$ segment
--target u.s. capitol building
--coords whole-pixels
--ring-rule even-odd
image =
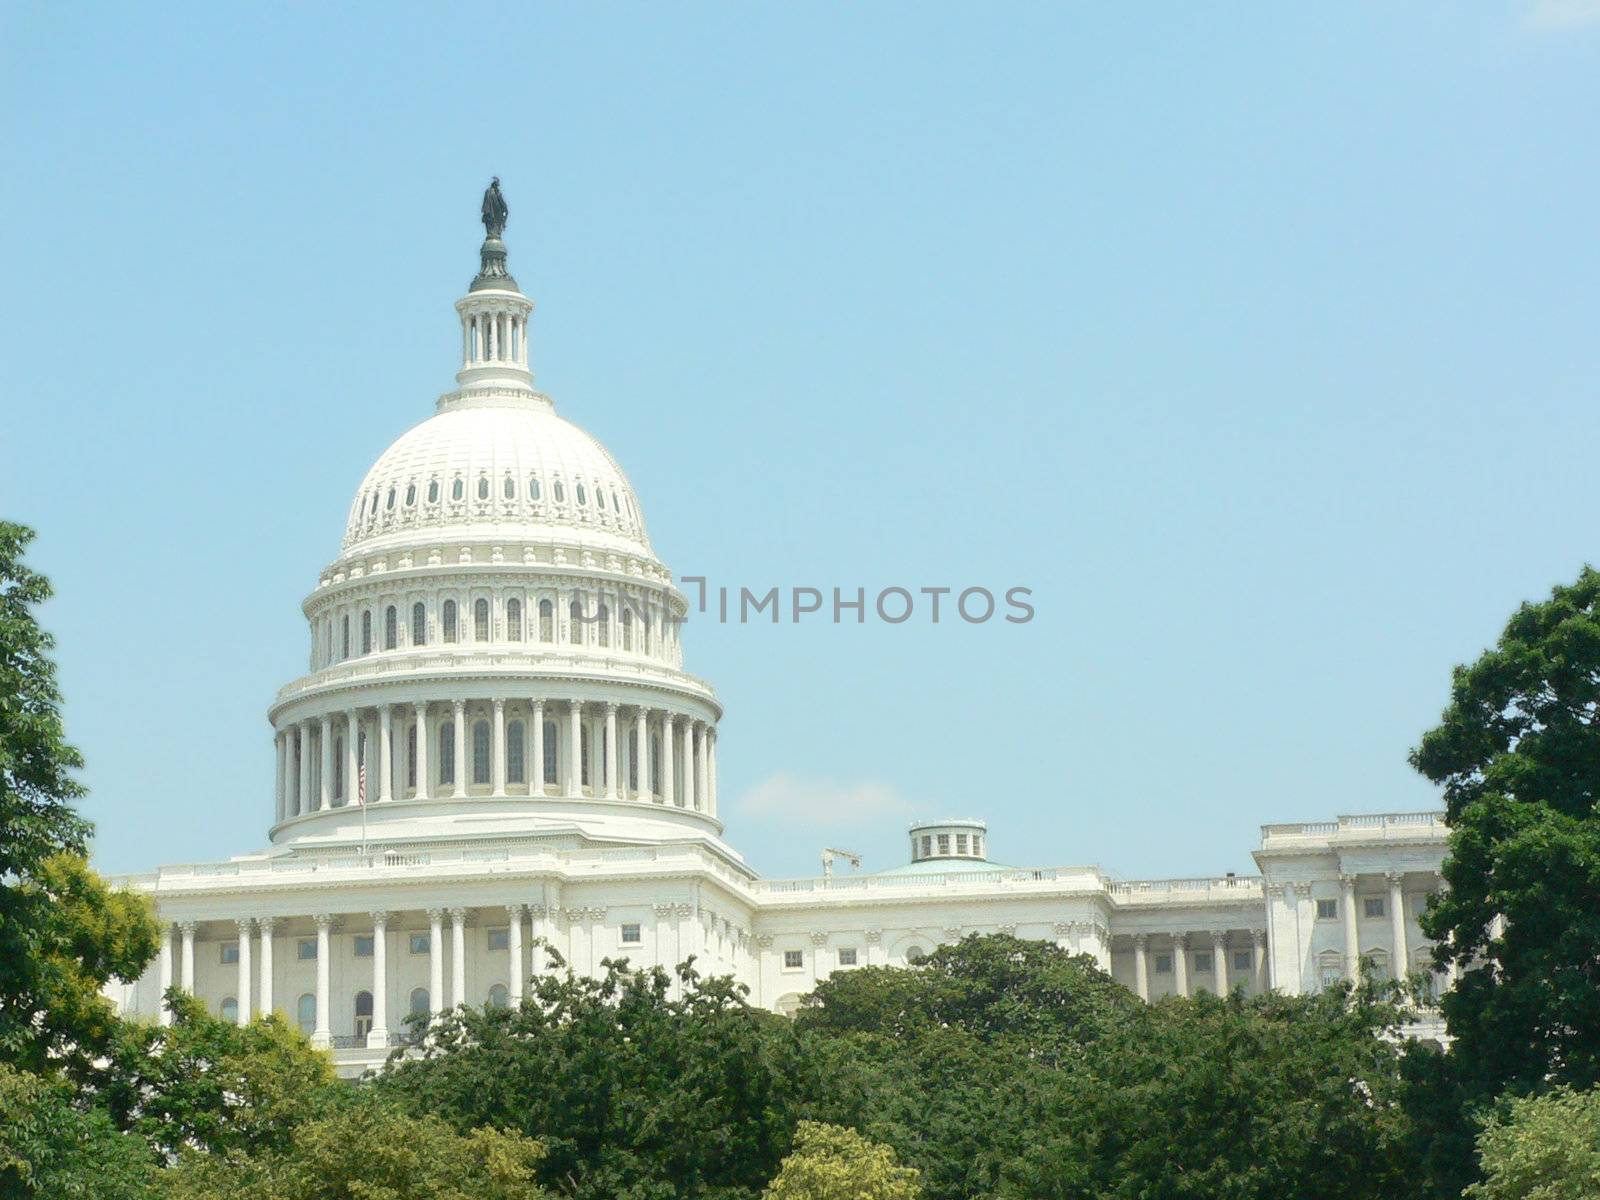
[[[611,454],[535,388],[528,358],[531,303],[508,272],[498,187],[485,196],[481,269],[457,307],[462,332],[458,386],[380,456],[355,492],[340,551],[302,605],[311,643],[307,672],[282,688],[270,708],[277,764],[269,847],[221,862],[169,866],[124,881],[152,895],[164,929],[160,956],[143,979],[113,992],[123,1009],[162,1018],[161,993],[176,983],[238,1021],[275,1008],[330,1048],[346,1074],[376,1063],[404,1036],[404,1016],[461,1004],[515,1003],[554,947],[580,973],[610,956],[669,967],[693,955],[701,973],[729,974],[748,986],[753,1003],[789,1012],[821,977],[856,966],[911,963],[936,945],[986,931],[1050,940],[1090,956],[1145,999],[1206,989],[1308,991],[1367,966],[1382,976],[1428,969],[1428,945],[1415,922],[1428,894],[1438,887],[1445,832],[1437,813],[1374,815],[1266,827],[1255,855],[1262,876],[1120,882],[1095,866],[1004,867],[990,860],[986,824],[976,819],[934,819],[911,827],[906,864],[880,873],[765,881],[724,838],[718,811],[717,747],[722,709],[710,684],[687,671],[680,635],[688,603],[651,547],[638,497]]]

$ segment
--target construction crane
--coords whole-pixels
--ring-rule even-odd
[[[835,848],[825,848],[821,854],[822,869],[824,878],[831,878],[833,874],[833,865],[836,858],[844,858],[854,870],[859,870],[862,862],[861,855],[852,851]]]

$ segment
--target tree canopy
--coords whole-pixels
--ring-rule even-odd
[[[892,1150],[867,1140],[851,1129],[803,1120],[797,1127],[794,1151],[783,1160],[778,1173],[764,1194],[767,1200],[918,1200],[917,1171],[899,1165]]]

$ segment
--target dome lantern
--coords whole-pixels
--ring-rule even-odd
[[[480,271],[471,283],[468,294],[455,304],[462,324],[462,366],[456,377],[461,386],[495,385],[533,392],[533,383],[527,343],[528,321],[535,305],[524,295],[507,269],[507,251],[502,236],[508,213],[496,176],[484,196],[481,210],[486,236],[480,250]]]

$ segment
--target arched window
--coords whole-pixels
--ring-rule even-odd
[[[373,645],[372,614],[370,610],[364,610],[361,615],[361,653],[365,655],[371,653]]]
[[[511,500],[515,498],[515,481],[510,475],[506,475],[503,481],[503,498],[507,500]]]
[[[426,612],[425,605],[421,602],[417,602],[412,605],[411,616],[411,643],[415,646],[422,646],[426,644]]]
[[[586,786],[591,784],[590,730],[585,724],[580,731],[580,783]]]
[[[416,487],[415,483],[408,484],[405,496],[405,506],[409,508],[414,506],[416,498]]]
[[[355,1015],[354,1032],[357,1037],[363,1039],[371,1032],[373,1024],[373,997],[370,991],[363,990],[357,992],[354,999],[354,1011]]]
[[[598,486],[595,493],[597,506],[603,510],[606,506],[606,499],[604,490]]]
[[[412,788],[417,787],[417,764],[416,757],[418,726],[414,723],[408,726],[406,748],[406,786]]]
[[[633,647],[633,620],[631,608],[625,604],[620,615],[621,643],[623,651],[631,651]]]
[[[344,614],[341,623],[341,659],[348,658],[351,652],[350,621],[349,614]]]
[[[489,988],[488,999],[488,1007],[500,1009],[507,1009],[509,996],[507,986],[498,983]]]
[[[489,498],[490,488],[489,481],[486,475],[480,475],[477,486],[477,495],[479,500],[486,500]]]
[[[525,727],[523,721],[515,720],[508,723],[506,732],[507,744],[507,782],[521,784],[526,782],[524,745]]]
[[[510,641],[521,641],[523,636],[522,627],[522,605],[520,600],[513,598],[506,600],[505,616],[506,630],[506,638]]]
[[[554,498],[559,503],[564,502],[564,486],[561,480],[557,480],[554,484]]]
[[[458,476],[453,480],[452,487],[452,500],[458,502],[464,499],[464,480]]]
[[[396,487],[392,486],[388,490],[385,506],[386,510],[392,510],[395,506],[397,495]]]
[[[472,724],[472,780],[474,784],[489,784],[491,777],[491,740],[489,723],[485,720],[478,720]]]
[[[546,643],[554,642],[553,605],[549,599],[544,599],[539,602],[538,610],[539,614],[539,640]]]
[[[455,643],[457,639],[457,608],[455,600],[446,600],[443,605],[441,618],[442,630],[442,640],[447,643]]]
[[[538,476],[534,475],[529,478],[529,494],[530,498],[536,501],[541,498],[541,488]]]
[[[427,502],[431,505],[438,503],[440,494],[438,481],[436,479],[429,482],[427,494]]]
[[[223,999],[220,1006],[220,1014],[223,1020],[232,1023],[238,1023],[239,1009],[238,1002],[232,995]]]
[[[925,951],[920,945],[913,945],[906,948],[905,955],[906,962],[910,965],[917,965],[925,961],[927,956]]]
[[[386,608],[384,631],[384,649],[393,650],[397,648],[398,638],[398,621],[397,608],[391,605]]]
[[[580,482],[575,485],[577,502],[581,506],[586,506],[587,500],[585,486]]]
[[[296,1020],[301,1031],[309,1035],[314,1032],[317,1022],[316,999],[315,994],[307,993],[301,995],[298,999],[296,1007]]]
[[[543,778],[546,785],[558,783],[558,752],[557,729],[554,722],[547,720],[544,724],[543,747]]]
[[[344,793],[344,736],[335,736],[334,742],[333,763],[333,781],[332,790],[335,797],[342,797]]]
[[[474,603],[474,639],[479,642],[486,642],[490,640],[490,612],[488,599],[478,598]]]
[[[426,1016],[430,1010],[428,989],[419,987],[412,990],[409,996],[409,1013],[414,1016]]]
[[[439,780],[441,784],[451,784],[455,781],[454,736],[453,722],[446,721],[439,724],[438,737]]]
[[[583,644],[583,611],[580,602],[575,599],[570,603],[569,616],[569,641],[573,644]]]
[[[597,639],[600,647],[610,647],[610,626],[609,609],[602,601],[597,608]]]

